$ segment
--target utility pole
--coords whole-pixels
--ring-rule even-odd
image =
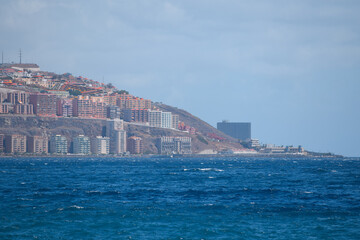
[[[2,64],[4,64],[4,55],[3,57],[4,54],[2,50]]]
[[[21,49],[20,47],[19,53],[20,61],[20,65],[22,62],[22,54]]]

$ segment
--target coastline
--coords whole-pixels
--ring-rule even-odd
[[[117,155],[78,155],[74,154],[62,155],[0,155],[0,158],[8,159],[15,158],[77,158],[82,158],[80,159],[89,158],[97,158],[106,159],[110,158],[117,159],[128,159],[132,158],[143,159],[152,159],[157,158],[161,159],[178,158],[183,158],[187,159],[194,158],[217,158],[254,158],[271,159],[275,158],[288,159],[307,159],[311,158],[320,159],[334,159],[355,158],[355,159],[360,157],[348,157],[340,155],[331,155],[327,154],[321,155],[312,155],[290,154],[264,154],[260,153],[258,154],[194,154],[172,155],[145,154],[141,155],[123,155],[125,156]]]

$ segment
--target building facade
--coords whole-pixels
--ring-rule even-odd
[[[110,138],[108,137],[97,136],[97,137],[92,139],[91,146],[91,150],[93,154],[109,154],[110,146]]]
[[[38,93],[30,95],[30,103],[33,104],[34,114],[42,116],[56,116],[57,96],[54,94],[47,94]]]
[[[172,115],[172,126],[171,128],[175,129],[179,129],[179,121],[180,123],[179,119],[179,115],[173,114]]]
[[[58,99],[57,104],[57,114],[58,116],[67,117],[72,117],[73,115],[73,100],[71,99]]]
[[[170,112],[161,112],[161,127],[164,128],[172,128],[172,113]]]
[[[147,109],[123,109],[122,112],[123,117],[124,121],[131,122],[139,122],[144,123],[149,122],[149,110]]]
[[[225,121],[217,123],[217,129],[226,134],[232,137],[242,141],[247,141],[251,139],[251,123],[249,122],[230,122]]]
[[[50,141],[50,153],[57,154],[67,154],[68,152],[68,143],[66,137],[59,135],[52,135]]]
[[[161,127],[162,125],[162,121],[161,123],[162,117],[162,113],[161,111],[157,111],[149,110],[149,125],[153,127]]]
[[[111,105],[107,106],[107,118],[112,119],[120,119],[121,115],[121,112],[120,107],[119,107],[115,105]]]
[[[4,148],[5,135],[4,134],[0,134],[0,154],[2,151],[3,153],[5,149]]]
[[[139,137],[133,136],[129,138],[128,139],[127,146],[127,150],[132,154],[142,154],[142,139]]]
[[[30,153],[38,153],[36,154],[48,153],[48,137],[44,136],[30,136],[32,137],[28,137],[28,141],[27,146],[29,154]]]
[[[91,147],[90,138],[86,136],[82,135],[79,135],[73,139],[73,153],[76,154],[80,154],[87,155],[91,154]]]
[[[5,138],[5,149],[7,153],[26,153],[27,147],[26,140],[27,140],[26,136],[22,135],[14,134],[12,135],[6,135]]]
[[[157,144],[158,150],[160,154],[190,154],[192,153],[191,146],[191,138],[189,137],[179,137],[165,136],[160,138],[159,137]]]

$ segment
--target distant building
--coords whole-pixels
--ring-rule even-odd
[[[124,130],[124,121],[121,119],[111,119],[106,121],[106,136],[110,137],[112,131],[117,131]]]
[[[4,134],[0,134],[0,153],[3,152],[4,152],[4,145],[5,135]]]
[[[244,141],[251,139],[251,123],[247,122],[230,122],[225,121],[217,123],[217,129],[226,134],[234,138]]]
[[[6,98],[4,93],[0,92],[0,104],[4,102],[7,98]]]
[[[72,117],[73,115],[73,103],[72,99],[63,99],[59,98],[57,102],[57,114],[58,116],[67,117]]]
[[[59,135],[52,135],[50,141],[50,153],[57,154],[67,154],[68,152],[68,143],[66,137]]]
[[[48,137],[44,136],[30,136],[32,137],[28,137],[27,148],[28,148],[28,152],[33,153],[41,154],[44,153],[48,153]]]
[[[121,154],[126,152],[126,142],[127,144],[126,137],[126,131],[122,130],[124,129],[123,120],[117,119],[112,119],[114,120],[109,120],[107,121],[106,130],[106,136],[110,138],[110,153],[115,154]]]
[[[128,139],[127,146],[127,150],[132,154],[141,154],[142,152],[142,139],[139,137],[133,136],[129,138]]]
[[[25,64],[2,64],[1,67],[7,67],[22,71],[26,71],[25,70],[29,71],[33,71],[35,72],[40,71],[40,67],[36,64],[32,64],[29,63]]]
[[[121,114],[120,107],[119,107],[115,105],[110,105],[108,106],[107,107],[107,118],[112,119],[120,119]]]
[[[101,97],[79,96],[73,100],[73,115],[77,117],[88,118],[103,118],[103,119],[107,117],[107,113],[106,104],[103,98]]]
[[[108,137],[97,136],[96,138],[92,139],[91,146],[91,152],[94,154],[109,154],[110,144],[110,138]]]
[[[179,129],[179,121],[180,123],[179,119],[179,115],[173,114],[172,115],[172,126],[171,128],[175,129]]]
[[[161,112],[161,127],[164,128],[172,128],[172,113],[170,112]]]
[[[34,114],[33,105],[34,104],[16,104],[14,107],[14,112],[15,114],[28,115],[32,115]]]
[[[91,154],[91,146],[89,137],[83,135],[79,135],[73,139],[73,153],[76,154],[80,154],[87,155]]]
[[[157,146],[160,154],[190,154],[192,153],[191,146],[191,138],[189,137],[175,137],[165,136],[158,139]]]
[[[162,119],[162,112],[160,111],[149,110],[149,125],[153,127],[161,127],[162,125],[161,121]]]
[[[129,122],[140,122],[144,123],[149,122],[149,110],[147,109],[121,109],[124,121]]]
[[[253,148],[260,148],[261,146],[258,139],[251,139],[249,143],[250,146],[248,147]]]
[[[22,92],[9,92],[7,95],[7,102],[14,104],[28,104],[29,102],[28,97],[29,99],[29,97],[28,93]]]
[[[126,144],[127,146],[126,131],[122,130],[115,130],[111,132],[110,137],[110,153],[115,154],[121,154],[125,153],[127,149]]]
[[[22,135],[15,134],[11,135],[6,135],[5,140],[5,149],[7,153],[26,153],[27,148],[26,141],[26,136]]]
[[[57,96],[53,94],[47,94],[38,93],[30,95],[30,103],[33,104],[34,112],[36,115],[45,116],[55,116],[56,114]]]
[[[116,101],[117,99],[116,105],[120,107],[122,109],[151,109],[151,100],[141,98],[128,94],[119,94],[121,95],[117,95]]]
[[[0,103],[0,114],[5,114],[9,113],[9,104],[7,103]]]

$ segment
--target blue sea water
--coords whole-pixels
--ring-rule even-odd
[[[0,162],[0,239],[288,239],[360,239],[360,159],[306,159],[208,158],[129,158],[125,159],[95,158],[30,158],[8,159],[2,158]]]

